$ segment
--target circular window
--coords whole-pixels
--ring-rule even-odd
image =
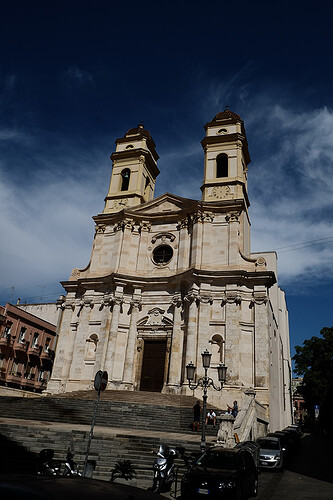
[[[171,259],[173,255],[173,250],[170,246],[166,245],[161,245],[156,248],[153,252],[153,259],[156,264],[164,264],[168,263]]]

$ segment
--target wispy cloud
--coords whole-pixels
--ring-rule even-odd
[[[69,67],[65,70],[63,74],[65,78],[68,82],[70,82],[81,85],[88,84],[93,84],[93,77],[90,72],[87,71],[79,68],[78,67],[73,65]]]

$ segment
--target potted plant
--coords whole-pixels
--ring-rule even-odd
[[[116,480],[121,483],[125,483],[129,481],[133,481],[135,477],[136,473],[134,465],[132,461],[130,460],[120,460],[115,463],[114,467],[111,471],[111,476],[110,481],[113,482]]]

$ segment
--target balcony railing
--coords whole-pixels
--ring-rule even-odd
[[[30,355],[39,356],[41,352],[42,347],[36,344],[34,345],[29,345],[28,350],[28,355]]]
[[[7,382],[11,382],[13,383],[20,384],[21,383],[22,375],[20,372],[15,372],[17,373],[7,374],[6,379]]]
[[[25,339],[19,341],[15,341],[14,345],[14,349],[15,351],[19,351],[26,352],[28,347],[28,343]]]
[[[7,334],[7,335],[0,338],[0,345],[4,345],[8,346],[12,345],[14,341],[13,337],[9,334]]]

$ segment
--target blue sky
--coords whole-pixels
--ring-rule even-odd
[[[186,1],[152,2],[72,1],[26,2],[14,0],[0,10],[0,190],[1,264],[0,303],[19,298],[28,302],[54,300],[63,291],[59,281],[67,279],[72,268],[85,266],[89,262],[94,228],[92,216],[102,211],[111,172],[110,155],[114,149],[114,141],[142,120],[154,138],[160,157],[156,196],[167,191],[181,196],[199,199],[203,173],[203,154],[200,142],[204,135],[203,125],[227,105],[244,119],[252,162],[249,167],[249,188],[253,251],[278,250],[279,285],[286,291],[290,318],[291,345],[299,344],[332,323],[333,261],[333,176],[333,135],[332,4],[328,1],[263,2]]]

